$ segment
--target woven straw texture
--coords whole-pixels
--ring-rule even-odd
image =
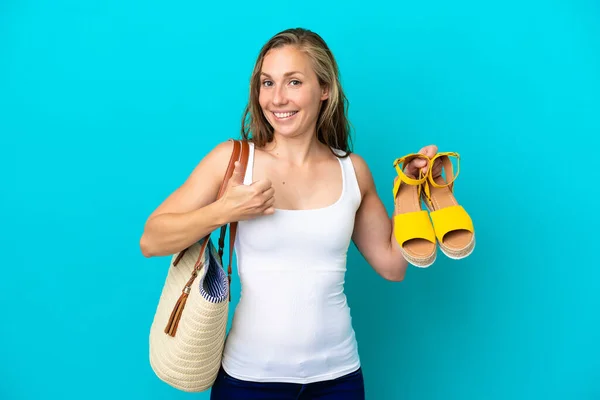
[[[209,389],[215,381],[221,362],[228,318],[229,304],[228,298],[229,292],[227,279],[213,245],[209,241],[205,254],[208,260],[193,284],[182,314],[175,337],[168,336],[164,331],[174,307],[191,275],[199,254],[201,246],[198,242],[190,247],[176,266],[172,265],[176,255],[173,256],[166,280],[159,301],[150,332],[149,342],[151,367],[157,376],[166,383],[180,390],[188,392],[200,392]]]

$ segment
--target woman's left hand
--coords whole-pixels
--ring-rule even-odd
[[[419,176],[419,169],[423,174],[427,174],[430,166],[426,160],[421,158],[417,158],[408,163],[405,168],[405,172],[408,176],[417,177]],[[428,145],[419,150],[419,153],[425,155],[429,158],[433,158],[437,154],[438,148],[434,145]],[[433,178],[440,176],[442,172],[442,167],[441,160],[437,159],[434,163],[432,173]]]

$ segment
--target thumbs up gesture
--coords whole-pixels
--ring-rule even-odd
[[[226,209],[232,220],[237,221],[251,219],[263,215],[269,215],[274,213],[274,189],[270,180],[264,179],[256,181],[249,185],[244,185],[241,164],[237,161],[234,165],[234,170],[221,199]]]

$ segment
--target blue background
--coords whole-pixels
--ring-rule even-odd
[[[600,267],[595,252],[598,222],[597,153],[600,119],[600,5],[593,0],[505,1],[346,2],[328,5],[323,2],[224,2],[210,6],[191,1],[5,1],[0,2],[0,177],[2,274],[0,280],[0,399],[208,399],[208,394],[185,394],[172,389],[154,377],[148,362],[148,331],[168,265],[168,258],[144,259],[137,246],[147,215],[180,183],[215,144],[239,134],[240,117],[247,98],[248,80],[259,47],[280,29],[301,26],[315,30],[327,40],[339,62],[355,131],[355,151],[367,160],[385,205],[392,212],[393,159],[431,143],[463,156],[455,194],[471,215],[477,228],[477,248],[470,258],[453,262],[442,255],[430,269],[410,268],[403,283],[381,280],[351,246],[346,287],[363,362],[368,399],[596,399],[600,397],[599,292]],[[240,289],[235,279],[233,305]]]

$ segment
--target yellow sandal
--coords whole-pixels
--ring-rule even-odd
[[[453,185],[459,173],[460,167],[460,157],[458,153],[452,152],[439,152],[430,161],[422,194],[424,202],[429,210],[437,240],[443,253],[450,258],[458,260],[468,256],[473,252],[475,245],[475,234],[472,219],[462,206],[458,204],[453,194]],[[441,161],[445,174],[445,178],[441,176],[433,178],[432,173],[434,162],[438,157]],[[457,169],[455,176],[453,172],[453,167],[450,157],[455,157],[457,161]]]
[[[398,175],[394,182],[393,193],[395,205],[394,219],[394,235],[406,260],[416,267],[425,268],[433,264],[436,259],[436,238],[432,223],[428,215],[428,211],[421,208],[421,193],[428,176],[421,174],[417,180],[405,175],[403,171],[404,166],[416,158],[423,158],[430,164],[429,158],[421,154],[410,154],[400,158],[396,159],[393,164],[397,171]]]

